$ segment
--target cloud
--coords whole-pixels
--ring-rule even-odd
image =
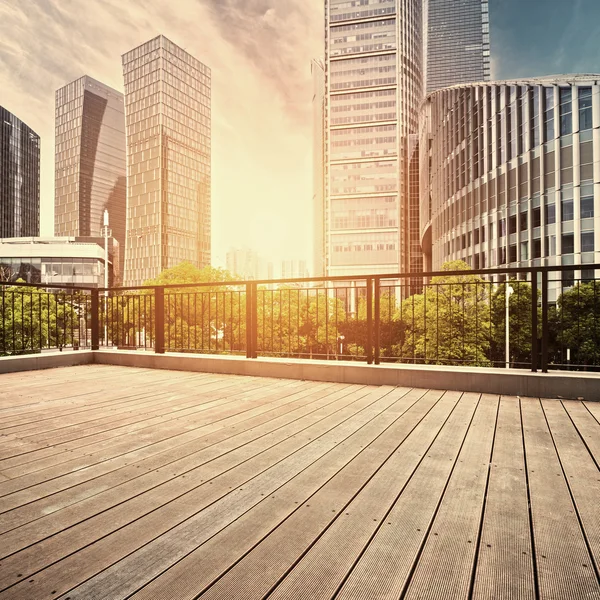
[[[223,257],[228,246],[250,245],[266,255],[308,257],[310,245],[311,153],[311,98],[310,59],[322,52],[323,1],[316,0],[140,0],[7,0],[0,5],[0,87],[3,91],[1,102],[42,136],[42,233],[53,233],[54,91],[85,73],[122,91],[121,54],[161,33],[211,67],[213,82],[213,253]],[[270,233],[276,222],[278,231]]]

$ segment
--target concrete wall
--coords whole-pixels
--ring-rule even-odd
[[[437,389],[555,399],[584,399],[590,401],[600,401],[600,374],[590,374],[569,372],[533,373],[523,370],[509,370],[461,367],[445,367],[384,364],[377,366],[351,362],[273,359],[265,358],[250,360],[243,357],[227,356],[203,356],[171,353],[163,355],[146,352],[124,351],[67,351],[28,356],[0,358],[0,373],[34,370],[86,364],[100,364],[158,369],[243,375],[251,376],[375,385],[403,386],[430,389]]]

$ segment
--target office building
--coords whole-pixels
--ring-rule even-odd
[[[55,118],[55,235],[75,237],[101,237],[104,211],[108,209],[112,234],[123,249],[125,242],[126,174],[124,100],[123,94],[88,76],[83,76],[56,91]],[[122,272],[124,261],[122,256],[118,270]]]
[[[40,138],[30,127],[0,105],[0,237],[38,236],[40,228]]]
[[[281,264],[281,279],[294,279],[309,278],[309,273],[306,262],[307,261],[295,259],[283,260]]]
[[[50,286],[69,286],[104,287],[105,252],[102,246],[97,243],[73,237],[25,237],[21,238],[0,239],[0,280],[11,282],[22,281],[27,283],[46,284]],[[118,263],[118,254],[114,254],[117,244],[109,246],[109,285],[113,284],[114,279],[112,265]]]
[[[211,76],[209,68],[163,36],[159,36],[124,54],[123,59],[127,145],[127,234],[125,254],[125,282],[129,285],[143,284],[146,280],[156,278],[162,271],[187,261],[199,268],[209,265],[211,258]]]
[[[464,260],[474,268],[572,265],[586,277],[585,264],[600,263],[600,75],[581,74],[514,81],[473,84],[439,90],[429,95],[422,111],[421,135],[432,140],[430,153],[421,157],[421,239],[427,267],[437,270],[448,260]]]
[[[488,0],[425,0],[426,12],[425,44],[427,57],[426,64],[427,93],[442,88],[464,83],[486,81],[490,80],[490,44]]]
[[[326,274],[333,276],[397,272],[410,270],[411,224],[414,230],[411,237],[418,237],[418,223],[410,218],[409,168],[410,152],[410,135],[417,133],[419,107],[423,97],[423,75],[422,4],[420,0],[381,0],[368,3],[344,0],[327,0],[326,4],[325,175],[325,207],[324,211]]]

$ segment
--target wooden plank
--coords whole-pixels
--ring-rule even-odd
[[[551,434],[558,454],[559,459],[579,517],[587,543],[595,564],[596,573],[600,573],[600,472],[597,465],[562,404],[554,401],[542,401],[542,405]],[[586,567],[592,569],[592,564]]]
[[[382,521],[377,531],[347,577],[336,597],[344,600],[358,598],[396,599],[405,588],[418,555],[442,497],[478,404],[479,394],[465,394],[430,447],[392,508]]]
[[[564,401],[563,405],[568,413],[585,443],[596,464],[600,466],[600,422],[597,421],[595,416],[589,410],[592,403],[584,403],[573,401]]]
[[[449,419],[456,415],[459,420],[469,422],[479,400],[479,394],[471,394],[462,400],[460,409],[450,415],[446,414],[444,420],[430,427],[415,439],[413,448],[405,444],[395,456],[383,466],[377,474],[353,501],[344,509],[344,513],[319,539],[278,585],[270,596],[273,600],[321,598],[332,598],[350,573],[373,537],[392,528],[394,522],[390,516],[390,512],[423,461],[433,452],[436,443],[442,436]],[[371,597],[380,598],[382,590],[371,580],[369,590]],[[394,567],[401,556],[398,552],[394,558]],[[445,462],[453,462],[456,457],[447,457]],[[445,446],[448,440],[444,437],[442,441]]]
[[[119,437],[116,441],[110,439],[102,442],[100,451],[90,455],[74,459],[67,464],[72,470],[66,469],[64,463],[46,470],[40,475],[36,473],[19,478],[18,482],[31,477],[38,477],[42,482],[25,488],[6,496],[3,501],[3,508],[7,510],[65,490],[83,482],[90,481],[110,472],[161,452],[166,448],[174,447],[187,440],[189,436],[200,437],[222,427],[225,418],[239,413],[242,407],[245,413],[252,405],[228,404],[224,406],[212,408],[195,417],[191,417],[182,422],[159,422],[148,428],[148,432],[138,432],[133,447],[130,440],[119,441],[123,436]],[[305,394],[309,397],[314,393],[318,398],[324,388],[308,386],[306,390],[296,393]],[[338,384],[343,388],[348,387],[344,384]],[[49,479],[49,473],[56,476]],[[12,480],[5,485],[11,484],[16,480]]]
[[[405,406],[406,390],[385,390],[377,389],[364,399],[365,404],[358,413],[353,414],[343,409],[347,417],[334,428],[323,432],[316,438],[308,432],[296,436],[302,445],[286,458],[268,469],[246,484],[238,491],[214,504],[188,521],[166,533],[153,544],[142,547],[139,551],[90,580],[77,589],[69,591],[70,598],[101,599],[105,593],[127,593],[134,591],[146,582],[153,571],[164,570],[164,564],[172,564],[177,555],[185,548],[193,549],[208,539],[255,506],[264,498],[260,495],[275,495],[281,486],[332,450],[340,443],[355,433],[399,401]],[[125,572],[134,573],[133,577],[123,577]],[[381,396],[383,391],[384,396],[373,402],[373,397]]]
[[[157,420],[142,430],[137,430],[135,436],[129,436],[127,431],[121,431],[116,439],[101,434],[101,441],[87,446],[85,455],[33,473],[22,476],[0,485],[0,495],[11,494],[10,505],[15,506],[25,502],[29,502],[38,497],[55,493],[78,482],[84,481],[124,465],[154,452],[154,444],[174,438],[196,427],[207,426],[229,414],[229,410],[239,411],[241,407],[237,402],[228,402],[221,405],[210,407],[183,421],[170,420],[166,417]],[[306,384],[314,389],[324,389],[320,386]]]
[[[205,543],[198,547],[163,574],[132,596],[136,598],[194,598],[223,574],[285,521],[291,519],[303,524],[296,529],[294,537],[307,537],[306,525],[320,532],[361,489],[383,462],[388,459],[437,402],[442,392],[426,392],[422,390],[412,390],[398,403],[379,415],[367,425],[356,432],[276,491],[272,496],[266,496],[258,504]],[[321,505],[322,511],[314,511]]]
[[[539,400],[522,399],[521,403],[527,468],[528,472],[536,565],[540,600],[577,600],[600,597],[600,588],[595,574],[591,568],[592,560],[588,551],[572,501]]]
[[[77,555],[68,557],[38,574],[29,591],[34,594],[43,595],[51,589],[69,588],[91,576],[142,545],[208,507],[214,513],[217,500],[228,497],[227,502],[234,502],[246,497],[249,492],[242,493],[239,487],[247,488],[250,481],[265,473],[255,486],[266,477],[293,476],[294,472],[289,463],[306,457],[308,442],[316,437],[321,442],[314,448],[317,453],[323,445],[335,443],[331,438],[357,426],[374,411],[382,410],[382,404],[389,401],[390,389],[386,388],[369,393],[357,391],[353,403],[344,398],[332,402],[297,419],[290,424],[247,445],[237,451],[228,453],[188,474],[148,492],[82,523],[37,545],[35,554],[26,550],[3,561],[3,572],[13,583],[18,573],[29,572],[31,562],[42,560],[49,564],[77,550]],[[116,532],[90,546],[90,542],[112,531]],[[226,518],[227,513],[222,506],[218,511],[220,518]],[[77,563],[76,576],[68,565]],[[13,567],[4,570],[10,560]],[[80,578],[76,583],[69,575]],[[296,457],[299,448],[305,449]]]
[[[324,399],[334,402],[336,395],[343,396],[355,390],[361,390],[360,386],[343,386],[341,391],[329,394],[322,392],[321,398],[314,401],[313,395],[288,393],[283,399],[297,398],[280,404],[270,410],[260,406],[253,412],[254,417],[243,420],[234,416],[226,420],[229,424],[198,440],[167,449],[161,453],[125,467],[56,495],[34,502],[0,517],[0,526],[11,534],[0,535],[0,545],[7,554],[14,552],[121,503],[129,498],[183,475],[218,456],[236,449],[288,423],[307,412],[306,408]],[[21,525],[32,520],[29,526]]]
[[[488,477],[499,399],[494,396],[483,396],[471,424],[438,510],[409,584],[405,596],[407,600],[449,598],[455,600],[466,599],[469,595]],[[422,494],[428,494],[425,488]]]
[[[519,399],[514,397],[502,397],[500,404],[484,517],[474,584],[473,600],[492,600],[500,598],[515,600],[535,600],[536,594],[528,494]]]
[[[311,547],[316,539],[335,522],[354,523],[354,518],[348,522],[351,502],[363,494],[364,485],[373,481],[368,475],[373,472],[378,476],[382,464],[386,462],[386,456],[376,456],[374,464],[370,466],[362,478],[364,483],[356,489],[355,485],[348,490],[342,489],[336,497],[324,491],[296,512],[202,595],[208,599],[224,598],[239,599],[261,598],[269,593],[295,564]],[[401,473],[411,472],[420,459],[458,401],[460,393],[448,393],[432,407],[431,401],[440,397],[443,392],[431,392],[417,406],[418,423],[406,422],[392,455],[394,464],[405,463],[400,469]],[[346,546],[340,545],[337,550],[342,553]],[[382,477],[377,477],[376,482],[380,481]],[[326,562],[324,568],[330,566]]]

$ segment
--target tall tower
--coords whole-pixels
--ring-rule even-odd
[[[118,241],[120,249],[120,273],[122,273],[125,236],[126,175],[125,144],[125,128],[123,94],[88,76],[84,76],[55,91],[55,236],[100,237],[103,224],[103,216],[105,209],[109,211],[113,237]]]
[[[408,178],[409,158],[409,135],[417,133],[419,108],[423,95],[422,64],[422,0],[370,0],[366,2],[349,2],[345,0],[326,0],[326,124],[326,174],[325,214],[327,271],[330,276],[399,272],[410,268],[410,198]]]
[[[33,130],[0,105],[0,238],[17,237],[30,237],[39,236],[40,228],[40,138]]]
[[[124,54],[123,60],[127,138],[127,232],[125,259],[125,281],[127,285],[138,285],[158,276],[161,271],[187,261],[198,267],[209,266],[211,258],[211,76],[210,69],[162,35]]]
[[[443,88],[458,84],[486,81],[490,80],[490,56],[489,11],[488,0],[426,0],[427,5],[426,30],[427,70],[427,93]]]

